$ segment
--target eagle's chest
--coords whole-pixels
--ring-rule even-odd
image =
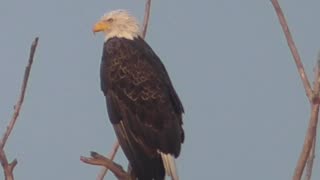
[[[101,64],[101,77],[106,78],[107,81],[116,81],[123,78],[126,73],[127,73],[128,65],[128,61],[130,58],[130,51],[129,46],[125,45],[125,43],[120,40],[116,39],[111,39],[113,40],[110,40],[104,44],[103,54]]]
[[[149,89],[157,88],[159,81],[159,77],[147,58],[145,56],[144,52],[138,49],[130,42],[123,40],[110,40],[104,47],[104,51],[101,64],[101,82],[102,90],[106,93],[107,89],[112,89],[118,93],[122,93],[129,97],[136,97],[145,91],[150,91]]]

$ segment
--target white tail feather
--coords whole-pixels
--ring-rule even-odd
[[[170,178],[173,180],[179,180],[178,173],[177,175],[177,170],[175,162],[175,158],[170,154],[166,154],[161,152],[160,151],[163,162],[164,167],[167,175],[172,177]]]

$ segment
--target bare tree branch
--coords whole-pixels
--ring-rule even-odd
[[[146,36],[146,35],[148,27],[150,14],[151,6],[151,0],[146,0],[145,9],[144,19],[143,23],[142,36],[144,39]],[[116,141],[112,149],[111,153],[109,153],[108,157],[109,157],[111,161],[113,161],[118,150],[119,146],[120,146],[118,141]],[[97,177],[97,180],[103,180],[105,176],[107,173],[108,169],[104,167],[100,170],[100,172]]]
[[[309,155],[309,157],[307,161],[306,167],[305,180],[311,180],[313,167],[313,164],[315,156],[316,140],[316,133],[315,136],[313,140],[311,151]]]
[[[287,42],[292,54],[302,81],[305,89],[306,94],[312,107],[310,119],[307,132],[305,138],[303,148],[296,166],[294,175],[292,180],[300,180],[306,165],[308,157],[311,159],[308,170],[307,175],[311,177],[312,167],[314,154],[312,151],[310,154],[312,147],[315,148],[315,144],[314,143],[317,129],[319,109],[319,96],[320,80],[319,82],[320,77],[319,62],[317,62],[317,66],[316,70],[315,77],[314,89],[312,91],[310,83],[306,74],[297,49],[293,40],[283,13],[277,0],[271,0],[285,35]]]
[[[292,54],[299,73],[305,89],[306,94],[310,102],[312,102],[313,98],[313,95],[310,83],[304,69],[300,56],[294,42],[288,26],[285,18],[281,8],[278,2],[278,0],[271,0],[271,1],[273,5],[284,33],[287,40],[288,45]]]
[[[4,150],[5,145],[13,129],[19,115],[19,113],[23,103],[26,90],[30,73],[34,57],[38,42],[39,37],[36,37],[31,46],[29,58],[27,66],[26,65],[23,81],[22,83],[20,95],[16,104],[14,107],[14,110],[13,115],[0,142],[0,161],[4,171],[5,179],[8,180],[12,180],[14,179],[13,172],[14,167],[17,165],[17,160],[15,159],[10,163],[9,164],[5,153]]]
[[[312,172],[313,168],[313,164],[315,156],[316,142],[316,141],[318,117],[314,117],[317,118],[316,120],[311,120],[315,126],[314,134],[312,134],[311,133],[310,138],[312,138],[311,149],[309,152],[309,156],[307,162],[307,167],[305,177],[306,180],[311,180]],[[319,51],[317,59],[315,71],[314,90],[314,97],[317,98],[319,97],[320,89],[320,51]],[[319,100],[317,99],[313,102],[312,106],[314,106],[317,104],[319,104]],[[319,107],[318,110],[319,112]],[[310,139],[309,141],[311,141]],[[317,122],[314,122],[315,121]]]
[[[146,36],[147,31],[148,27],[150,14],[151,6],[151,0],[146,0],[145,8],[145,12],[143,26],[142,37],[145,38]]]
[[[118,140],[115,141],[117,142],[115,142],[111,152],[108,154],[108,158],[109,157],[111,161],[113,161],[120,145],[119,144]],[[97,180],[103,180],[108,170],[107,168],[103,167],[100,171],[100,172],[97,177]]]
[[[17,160],[15,159],[10,163],[9,164],[7,158],[3,149],[0,149],[0,158],[1,164],[3,168],[4,172],[5,180],[14,180],[14,177],[13,170],[17,164]]]
[[[105,168],[110,169],[119,180],[130,180],[130,175],[123,170],[122,166],[118,165],[120,164],[115,163],[111,160],[95,152],[91,152],[91,157],[93,158],[81,157],[80,156],[80,160],[84,162],[85,163],[93,165],[97,165],[107,167]]]
[[[38,42],[38,39],[40,38],[36,37],[31,46],[29,60],[27,65],[25,69],[24,77],[19,98],[15,106],[14,107],[14,112],[12,118],[9,123],[0,143],[0,148],[3,149],[10,134],[12,130],[19,115],[20,110],[23,102],[24,100],[25,93],[27,86],[28,81],[31,68],[33,62],[34,56]]]
[[[295,171],[293,178],[293,180],[300,180],[302,176],[307,160],[310,153],[311,148],[313,143],[314,138],[316,134],[318,120],[319,108],[319,103],[315,104],[312,107],[311,115],[308,127],[308,129],[304,142],[303,149],[300,155]]]

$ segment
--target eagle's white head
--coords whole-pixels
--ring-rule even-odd
[[[105,35],[105,40],[114,37],[124,38],[132,40],[137,37],[140,36],[140,27],[138,22],[135,17],[131,16],[127,11],[123,10],[116,10],[105,14],[100,20],[100,21],[95,24],[93,28],[93,32],[103,32]]]

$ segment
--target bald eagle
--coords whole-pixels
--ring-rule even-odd
[[[93,32],[103,32],[105,35],[105,39],[100,70],[101,88],[105,96],[108,114],[120,144],[127,158],[132,169],[133,176],[140,180],[163,180],[166,174],[170,176],[173,180],[178,180],[177,171],[175,165],[175,160],[179,155],[182,144],[184,140],[184,131],[182,127],[182,115],[184,111],[182,104],[174,88],[167,72],[162,62],[156,54],[140,35],[141,31],[137,20],[125,10],[117,10],[106,14],[94,25]]]

